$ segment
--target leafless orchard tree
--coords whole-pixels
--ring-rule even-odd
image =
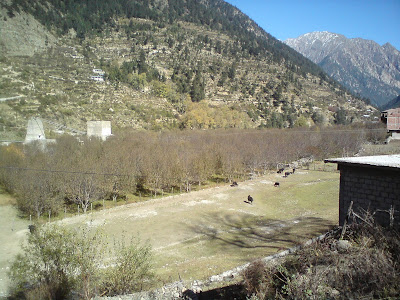
[[[365,136],[361,130],[353,130],[347,127],[330,127],[332,128],[269,130],[228,130],[152,132],[146,131],[123,131],[104,142],[98,139],[79,139],[68,136],[58,138],[57,143],[49,145],[44,149],[35,144],[24,146],[0,146],[0,183],[7,189],[20,195],[19,205],[26,211],[34,211],[37,216],[50,208],[55,211],[63,207],[63,198],[81,206],[83,211],[87,211],[93,201],[107,196],[115,201],[123,194],[147,191],[157,193],[165,189],[170,190],[183,187],[187,192],[193,184],[200,185],[216,175],[230,181],[237,175],[257,172],[261,173],[280,164],[288,163],[303,157],[314,156],[317,160],[333,155],[352,154],[358,150]],[[43,170],[34,175],[29,174],[28,170]]]

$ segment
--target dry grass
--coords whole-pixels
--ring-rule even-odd
[[[204,279],[255,259],[275,253],[283,247],[289,247],[326,231],[337,222],[338,216],[337,202],[339,173],[299,170],[294,174],[285,179],[280,175],[273,173],[253,181],[240,182],[238,187],[222,186],[190,193],[121,206],[87,215],[65,219],[59,222],[68,226],[74,226],[85,223],[91,226],[102,226],[107,235],[117,238],[123,233],[128,238],[133,235],[139,235],[142,240],[149,240],[155,252],[154,267],[160,283],[174,281],[180,279]],[[244,202],[250,193],[255,200],[252,206]],[[275,181],[280,181],[281,185],[277,188],[273,186]]]
[[[231,187],[227,184],[223,186],[130,204],[73,217],[58,221],[67,226],[86,224],[90,226],[101,226],[110,237],[119,239],[123,234],[127,239],[138,234],[142,240],[148,240],[153,248],[155,257],[153,265],[160,284],[178,280],[179,276],[183,279],[203,279],[276,252],[324,232],[337,223],[338,217],[337,203],[339,186],[339,174],[335,172],[325,172],[298,170],[286,179],[275,172],[252,181],[240,182],[238,187]],[[10,260],[20,248],[19,242],[25,235],[28,222],[17,218],[16,210],[10,206],[0,206],[1,222],[5,221],[0,233],[1,245],[8,245],[0,250],[0,268],[8,265]],[[5,274],[2,273],[1,281],[0,292],[5,292]],[[255,200],[252,206],[244,202],[250,193]],[[0,203],[9,203],[11,198],[0,195]],[[280,188],[272,186],[276,180],[280,182]],[[8,226],[14,223],[14,231]]]
[[[378,226],[372,227],[365,224],[353,225],[347,230],[345,247],[339,245],[340,230],[334,231],[324,239],[298,251],[294,255],[287,257],[283,263],[277,266],[268,266],[261,262],[254,262],[243,274],[243,286],[249,295],[255,295],[260,299],[268,299],[273,298],[288,299],[396,299],[400,293],[400,271],[399,266],[400,236],[397,231],[385,229]]]
[[[380,155],[399,154],[400,152],[400,141],[396,141],[394,140],[386,144],[368,144],[364,145],[362,151],[361,149],[360,155],[370,156],[371,155]]]

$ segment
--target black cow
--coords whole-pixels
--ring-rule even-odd
[[[284,177],[288,177],[291,173],[292,172],[285,172],[285,173]]]
[[[236,181],[232,181],[234,182],[229,186],[233,187],[238,186],[238,183]]]
[[[248,201],[251,205],[254,200],[249,194],[248,197]]]
[[[280,183],[279,182],[275,182],[274,185],[274,187],[279,187],[280,185]]]
[[[280,168],[277,172],[279,174],[283,172],[284,170],[284,168]]]
[[[29,225],[28,227],[31,234],[33,234],[36,230],[36,226],[34,225]]]

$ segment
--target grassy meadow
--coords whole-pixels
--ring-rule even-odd
[[[204,279],[261,257],[270,255],[320,234],[338,223],[338,214],[339,173],[328,167],[329,171],[315,171],[311,167],[310,170],[298,170],[287,178],[274,172],[252,180],[240,182],[237,187],[232,187],[228,184],[182,194],[114,207],[82,215],[70,217],[57,221],[66,226],[89,226],[103,231],[112,243],[114,239],[127,239],[139,237],[141,241],[150,243],[153,249],[153,265],[159,285],[181,279],[185,280]],[[15,254],[19,251],[21,243],[28,232],[27,227],[29,221],[19,218],[13,198],[1,190],[0,197],[0,220],[1,224],[0,237],[0,297],[6,295],[7,280],[6,271]],[[253,204],[246,203],[248,194],[254,198]],[[274,187],[274,182],[280,182],[280,187]]]
[[[179,280],[204,279],[261,257],[270,255],[320,234],[338,223],[338,210],[339,173],[309,170],[299,170],[285,179],[281,174],[272,173],[254,180],[239,183],[237,187],[226,185],[178,195],[154,199],[144,202],[135,203],[64,219],[58,222],[67,226],[87,225],[104,231],[112,243],[114,239],[138,237],[143,241],[147,241],[152,245],[154,257],[153,262],[159,284]],[[248,194],[254,198],[253,204],[246,203]],[[280,182],[280,187],[273,187],[276,181]]]

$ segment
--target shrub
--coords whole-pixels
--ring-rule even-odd
[[[115,259],[112,267],[109,267],[106,272],[105,281],[103,285],[106,289],[108,295],[126,294],[142,290],[144,285],[150,282],[153,276],[151,269],[151,255],[150,251],[151,249],[149,245],[140,245],[139,241],[132,239],[130,243],[126,244],[124,239],[120,242],[116,242],[114,246],[114,255]]]
[[[40,299],[62,299],[66,298],[74,284],[74,278],[73,274],[77,267],[76,260],[74,256],[76,246],[73,232],[57,226],[46,226],[38,229],[32,234],[29,235],[27,244],[23,246],[23,253],[17,256],[11,266],[9,276],[13,285],[11,289],[12,294],[22,294],[26,297]]]
[[[252,263],[251,263],[249,267],[244,270],[242,274],[243,278],[243,285],[248,295],[253,298],[260,299],[273,298],[274,294],[275,294],[272,282],[272,268],[268,267],[262,260],[258,260]]]
[[[58,225],[52,224],[39,227],[28,237],[28,242],[22,248],[23,252],[16,257],[11,266],[9,274],[12,284],[10,288],[11,295],[19,299],[65,299],[71,296],[72,291],[78,294],[81,299],[90,299],[97,294],[124,293],[142,289],[139,282],[145,282],[147,278],[151,278],[150,265],[150,249],[148,245],[140,246],[138,242],[124,243],[125,242],[115,243],[112,254],[116,255],[110,258],[108,267],[104,268],[106,246],[104,237],[98,229],[94,231],[86,228],[67,229]]]
[[[249,294],[255,295],[260,299],[280,298],[295,299],[364,299],[397,297],[400,289],[399,255],[400,251],[400,237],[398,231],[383,229],[377,226],[358,225],[354,224],[348,229],[345,238],[349,240],[351,245],[348,249],[342,249],[337,246],[340,232],[336,232],[326,238],[298,251],[293,255],[287,257],[281,264],[274,268],[268,268],[261,263],[253,263],[243,274],[243,286]]]

